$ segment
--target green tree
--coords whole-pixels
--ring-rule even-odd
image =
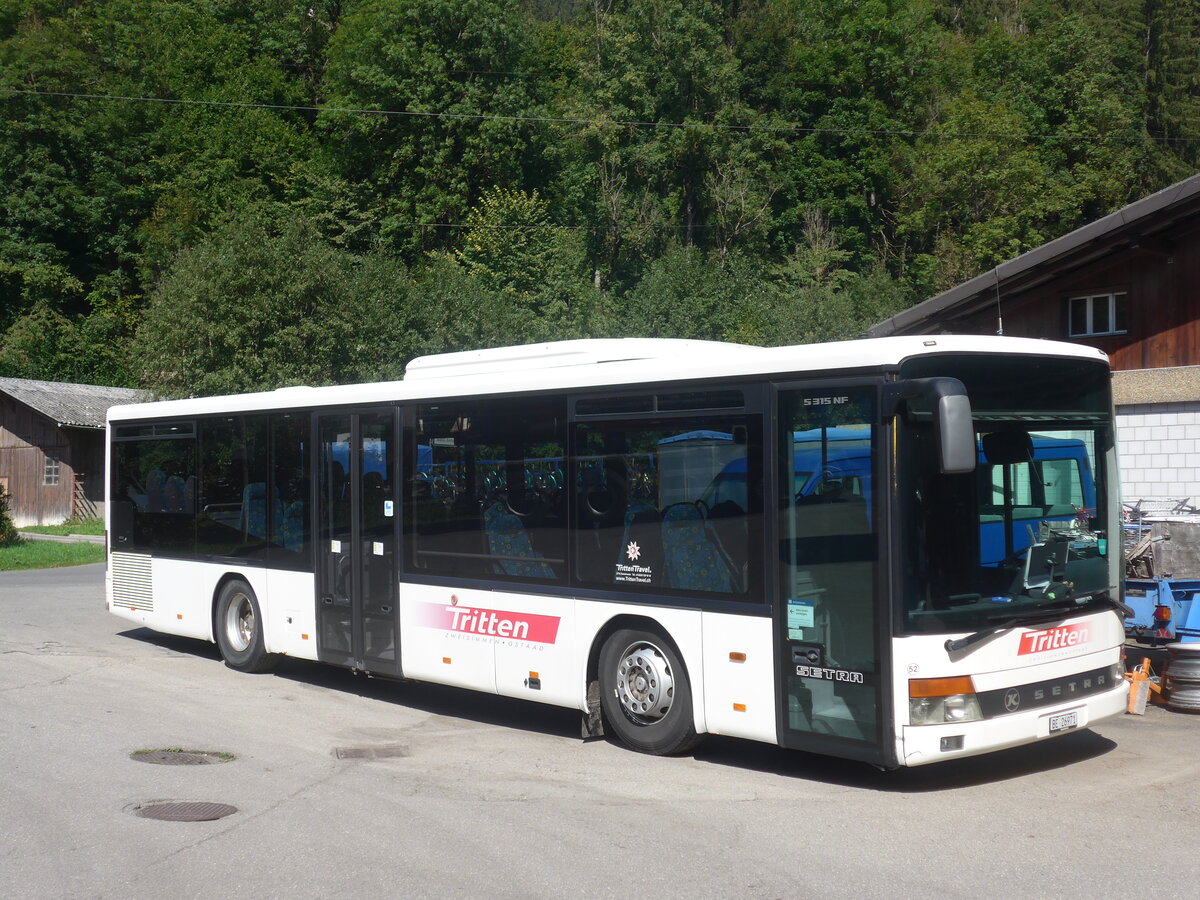
[[[268,389],[297,384],[323,384],[396,378],[410,349],[406,336],[408,274],[398,262],[376,254],[364,256],[330,246],[310,221],[282,218],[268,206],[227,218],[193,249],[181,253],[152,296],[137,338],[142,383],[168,396],[202,395]]]
[[[560,266],[570,268],[571,256],[576,256],[574,269],[583,261],[570,251],[571,236],[568,230],[554,227],[550,218],[550,204],[536,192],[499,188],[484,191],[479,201],[468,213],[465,223],[467,227],[455,255],[468,273],[483,280],[488,287],[527,296],[533,292]]]
[[[737,57],[726,40],[722,6],[678,0],[625,0],[612,4],[594,4],[580,46],[580,88],[568,113],[586,122],[569,136],[577,145],[578,157],[589,161],[590,216],[599,228],[594,253],[607,278],[621,283],[635,279],[645,263],[676,243],[729,251],[734,246],[762,246],[770,219],[764,215],[777,188],[771,173],[775,153],[783,146],[768,130],[753,130],[764,118],[740,101],[741,79]]]
[[[769,288],[750,259],[732,253],[723,258],[708,254],[696,247],[683,245],[671,248],[648,266],[645,275],[617,306],[623,334],[633,336],[689,338],[715,340],[758,340],[763,336],[754,331],[755,306],[768,302],[763,295]]]
[[[1166,139],[1171,152],[1157,154],[1153,185],[1179,180],[1192,174],[1200,167],[1200,72],[1200,0],[1159,0],[1150,15],[1150,34],[1147,72],[1149,112],[1149,130],[1152,135]]]
[[[118,310],[123,329],[128,312],[138,315],[146,288],[179,249],[196,240],[222,210],[262,198],[281,197],[293,167],[312,153],[310,124],[299,112],[247,108],[238,104],[268,103],[281,107],[311,102],[312,73],[321,68],[322,38],[331,26],[320,22],[329,5],[275,0],[260,4],[136,0],[106,0],[94,3],[10,2],[0,8],[0,327],[9,327],[22,315],[44,316],[51,309],[75,324],[101,310]],[[131,98],[163,99],[173,103],[144,102]]]
[[[415,259],[419,251],[446,247],[451,242],[441,225],[462,223],[473,200],[489,187],[519,186],[540,170],[537,150],[540,127],[519,119],[539,112],[523,70],[528,24],[516,0],[421,0],[400,4],[378,0],[365,0],[352,7],[331,40],[322,88],[328,110],[319,117],[331,172],[362,189],[358,217],[377,221],[377,238]]]
[[[20,541],[20,536],[13,522],[10,512],[10,495],[4,487],[0,486],[0,546],[10,546]]]

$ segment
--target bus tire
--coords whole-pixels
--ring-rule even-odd
[[[218,598],[214,623],[217,643],[226,665],[238,671],[254,673],[267,671],[276,665],[277,657],[266,652],[263,623],[260,607],[251,587],[242,579],[233,579],[225,584]]]
[[[601,689],[601,706],[607,726],[624,744],[637,751],[655,755],[683,754],[701,740],[694,729],[692,696],[687,674],[673,645],[660,634],[649,631],[623,629],[615,632],[604,642],[599,659],[599,677]]]

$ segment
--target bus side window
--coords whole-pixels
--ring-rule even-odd
[[[565,461],[564,438],[565,411],[561,400],[515,402],[492,398],[488,399],[420,405],[409,451],[419,470],[410,485],[409,564],[413,570],[486,579],[507,578],[546,582],[565,578],[566,500],[562,472]]]
[[[310,418],[307,414],[271,415],[271,456],[275,493],[279,502],[273,506],[271,528],[272,559],[277,563],[307,564],[311,545],[311,518],[308,500],[309,487],[308,450],[311,441]]]
[[[196,443],[194,426],[190,423],[136,424],[117,426],[114,432],[112,486],[110,495],[113,499],[112,537],[114,549],[141,552],[158,551],[175,556],[192,556],[195,550],[194,524],[192,515],[196,465]]]
[[[751,582],[760,576],[752,561],[753,534],[760,534],[762,510],[760,417],[720,413],[578,422],[575,432],[575,471],[578,511],[574,546],[576,578],[581,582],[637,591],[673,590],[718,595],[726,599],[752,599]]]

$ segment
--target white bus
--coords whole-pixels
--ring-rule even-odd
[[[399,678],[452,685],[581,710],[585,735],[610,734],[643,753],[682,753],[708,732],[892,766],[918,765],[1020,745],[1080,729],[1123,711],[1120,508],[1107,360],[1101,352],[1061,343],[1005,338],[940,336],[773,348],[672,340],[587,340],[417,358],[402,381],[115,406],[109,413],[107,609],[150,629],[216,642],[229,667],[261,672],[283,655]]]

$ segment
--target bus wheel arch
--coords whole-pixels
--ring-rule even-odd
[[[256,594],[246,579],[235,573],[227,573],[218,583],[214,591],[212,622],[214,639],[227,666],[239,671],[254,673],[270,671],[278,661],[278,657],[266,651],[265,624]]]
[[[629,615],[613,618],[596,636],[589,655],[587,674],[590,697],[593,688],[597,689],[605,731],[633,749],[655,755],[671,755],[685,753],[701,741],[695,726],[695,706],[690,677],[682,654],[666,629],[653,619]]]

